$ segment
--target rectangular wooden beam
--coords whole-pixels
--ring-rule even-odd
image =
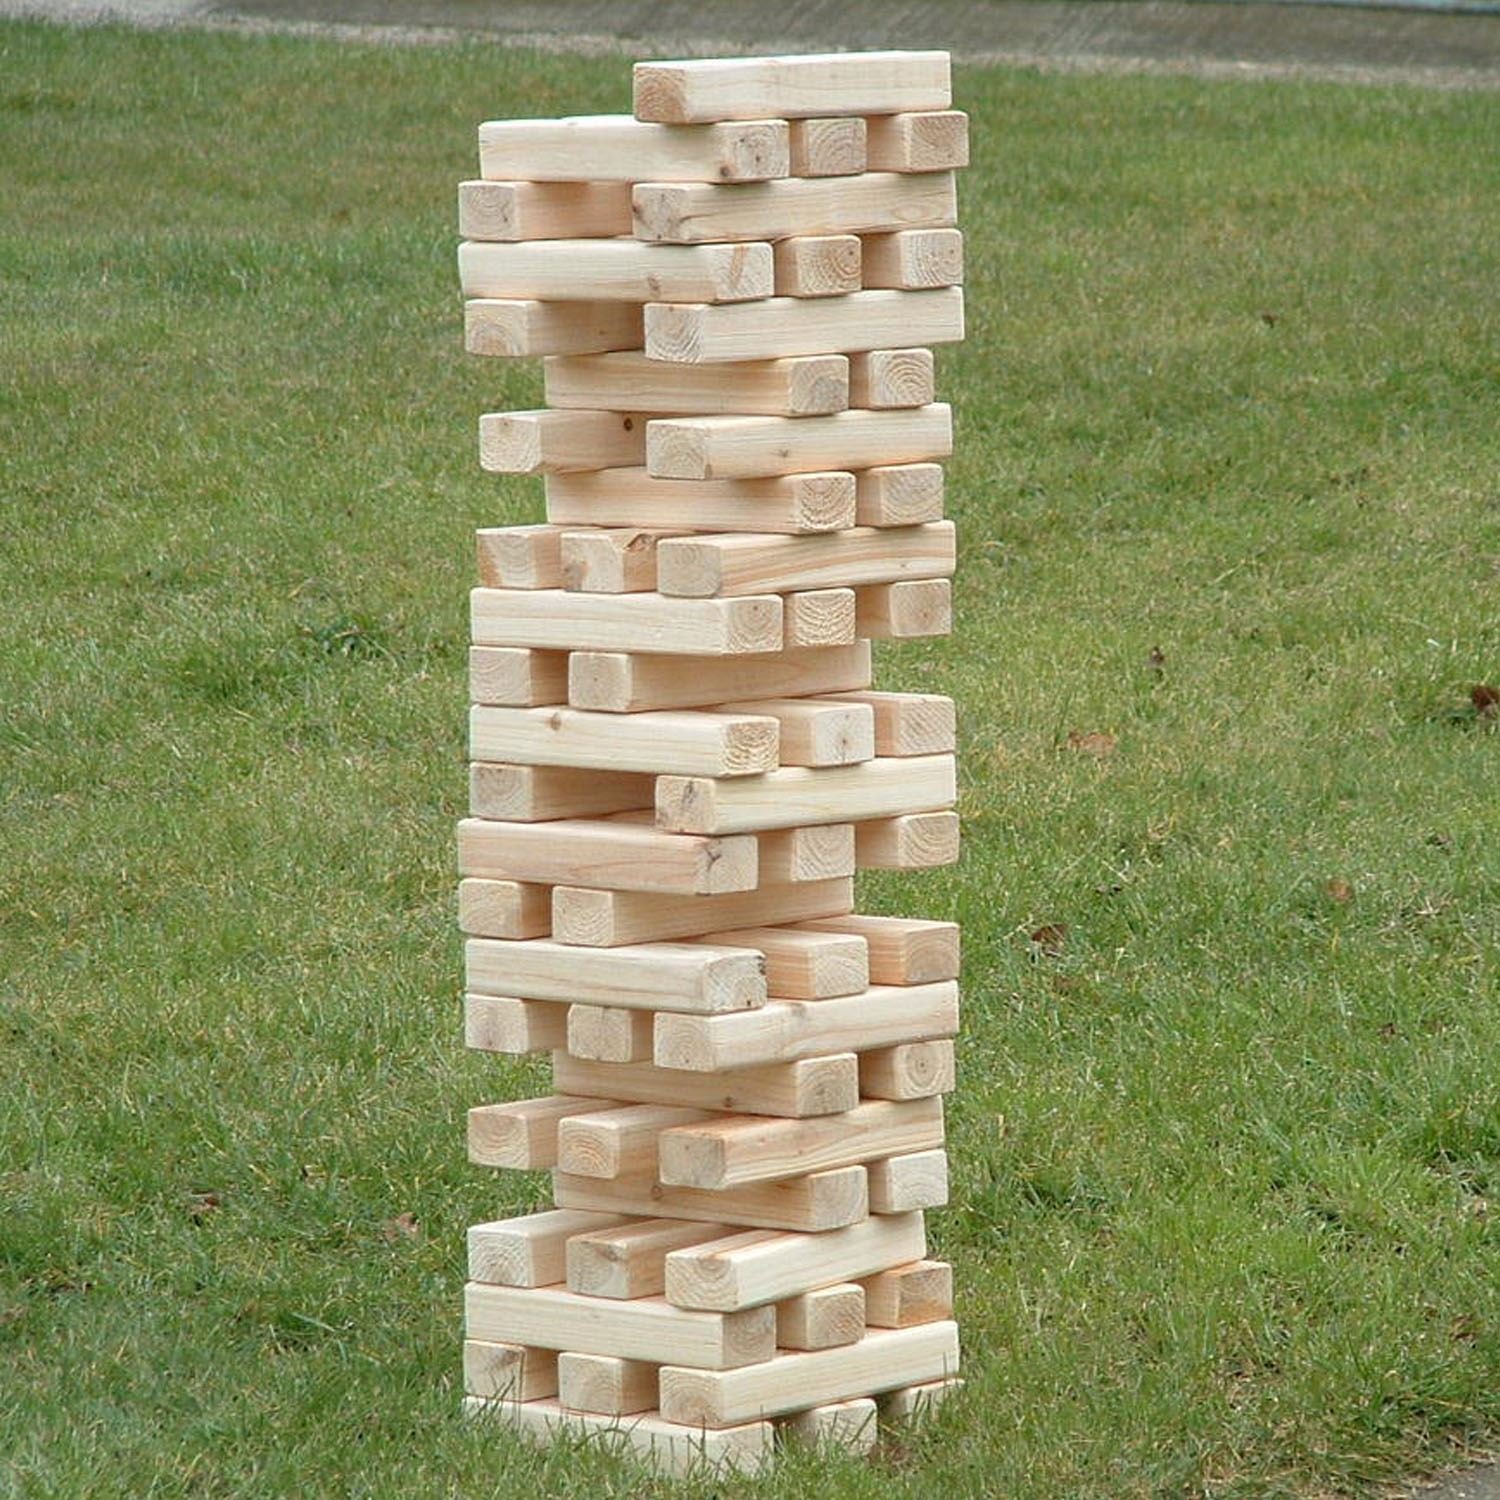
[[[900,409],[921,407],[933,402],[935,397],[935,360],[931,349],[902,348],[870,351],[850,356],[849,406],[855,408]]]
[[[947,577],[915,580],[903,580],[860,587],[857,591],[857,627],[859,636],[870,639],[911,639],[951,634],[953,620],[951,583]]]
[[[554,301],[717,304],[767,298],[774,292],[774,259],[769,243],[743,243],[716,245],[649,245],[633,239],[556,240],[513,243],[466,241],[459,246],[460,283],[465,298]]]
[[[568,653],[525,648],[470,647],[469,652],[469,684],[471,701],[498,706],[528,707],[567,702]]]
[[[968,115],[961,111],[943,110],[898,113],[874,118],[867,122],[867,157],[870,171],[922,173],[947,171],[967,166],[969,161]]]
[[[824,297],[841,295],[861,290],[862,241],[856,235],[810,235],[788,237],[773,244],[774,295],[778,297]]]
[[[859,116],[835,115],[824,117],[807,117],[791,121],[789,127],[790,175],[801,178],[858,175],[866,170],[866,150],[867,122]]]
[[[860,1054],[861,1097],[872,1099],[902,1100],[951,1093],[956,1086],[956,1060],[954,1043],[950,1040],[937,1039],[870,1050]]]
[[[602,1232],[574,1236],[567,1242],[566,1275],[568,1289],[583,1295],[622,1299],[662,1295],[664,1285],[666,1256],[671,1252],[725,1236],[732,1232],[724,1225],[683,1220],[656,1218],[603,1227]]]
[[[964,281],[964,246],[962,232],[955,228],[916,228],[862,236],[862,277],[865,287],[875,289],[919,291],[945,287],[957,288]]]
[[[957,979],[960,971],[960,931],[956,923],[886,916],[851,915],[800,923],[805,930],[856,935],[866,940],[872,985],[915,985]]]
[[[562,1282],[565,1272],[565,1246],[572,1237],[598,1230],[610,1231],[632,1221],[625,1216],[569,1210],[551,1210],[473,1226],[467,1232],[468,1277],[470,1281],[517,1287],[540,1287]]]
[[[716,1117],[716,1113],[688,1108],[650,1104],[623,1105],[616,1103],[602,1109],[569,1116],[557,1123],[555,1160],[548,1163],[571,1175],[608,1179],[642,1175],[655,1172],[658,1138],[663,1130],[676,1126],[700,1123]]]
[[[870,688],[829,695],[835,701],[860,703],[869,706],[874,716],[875,751],[880,757],[953,753],[956,742],[956,711],[952,698],[934,694],[874,691]]]
[[[953,1307],[953,1269],[948,1263],[918,1258],[913,1263],[880,1272],[863,1280],[868,1325],[876,1327],[901,1328],[951,1318]],[[870,1222],[901,1223],[901,1217],[888,1217]]]
[[[568,590],[595,593],[626,593],[651,591],[656,589],[656,546],[662,540],[682,533],[667,529],[646,529],[632,526],[621,528],[591,527],[587,529],[564,530],[560,539],[562,586]]]
[[[479,422],[480,465],[486,472],[521,475],[607,468],[641,463],[645,450],[645,418],[616,412],[541,410],[483,414]],[[527,587],[546,588],[547,583],[528,583]]]
[[[768,993],[775,998],[798,999],[821,999],[861,993],[869,986],[868,947],[861,937],[825,932],[813,932],[784,926],[747,928],[711,933],[700,940],[723,946],[743,946],[757,950],[765,957]]]
[[[850,824],[827,824],[768,831],[759,835],[760,884],[772,885],[831,880],[852,876],[855,871],[854,827]]]
[[[938,811],[903,815],[856,824],[856,855],[859,869],[928,869],[956,863],[960,853],[960,824],[956,813]]]
[[[577,1058],[610,1063],[648,1062],[652,1059],[653,1012],[619,1007],[578,1004],[567,1007],[566,1051]]]
[[[561,586],[560,527],[544,524],[478,529],[475,534],[477,567],[481,584],[488,587],[521,589],[556,588]]]
[[[875,466],[856,475],[856,520],[860,526],[905,526],[933,522],[942,519],[944,503],[944,470],[938,463]]]
[[[628,1415],[654,1410],[657,1404],[656,1364],[644,1361],[622,1359],[614,1356],[564,1352],[557,1357],[557,1394],[560,1405],[569,1411],[613,1415]]]
[[[465,349],[470,354],[493,357],[513,357],[598,353],[642,348],[644,339],[643,309],[640,304],[602,301],[544,301],[533,299],[472,298],[464,304]]]
[[[786,1299],[776,1303],[778,1350],[806,1350],[838,1347],[856,1342],[866,1330],[863,1288],[856,1283],[834,1283]]]
[[[843,588],[799,590],[782,596],[785,646],[786,651],[821,648],[854,643],[857,638],[857,596],[854,590]]]
[[[836,702],[826,699],[784,698],[764,698],[719,705],[719,711],[770,716],[779,724],[778,754],[781,765],[821,766],[854,764],[873,758],[875,752],[874,713],[868,705]]]
[[[834,413],[849,407],[849,360],[841,354],[828,354],[723,364],[701,371],[648,359],[640,351],[549,359],[544,362],[545,397],[549,407],[697,415],[720,413],[759,414],[791,417]]]
[[[462,878],[459,887],[459,928],[468,935],[517,940],[548,936],[550,932],[550,889],[543,885],[509,879],[479,878]]]
[[[465,1340],[463,1347],[464,1390],[467,1396],[513,1403],[557,1395],[558,1389],[557,1352],[510,1344]]]
[[[606,1101],[557,1095],[478,1106],[467,1111],[468,1160],[477,1165],[528,1170],[551,1167],[557,1164],[558,1126],[570,1114],[606,1109]]]
[[[546,1001],[468,993],[465,997],[465,1046],[471,1049],[515,1055],[552,1050],[566,1044],[566,1005]]]
[[[566,767],[520,765],[476,762],[470,765],[470,810],[475,816],[522,822],[603,815],[652,805],[655,779],[646,774],[606,771],[588,771]]]
[[[632,233],[631,187],[629,183],[576,181],[565,183],[475,180],[458,184],[458,231],[461,239],[477,241],[518,241],[622,236]]]
[[[863,1397],[837,1402],[824,1403],[790,1415],[776,1424],[782,1436],[814,1448],[863,1456],[872,1451],[879,1439],[877,1401]]]
[[[868,1164],[870,1211],[876,1214],[900,1214],[942,1206],[948,1200],[948,1167],[946,1150],[935,1149],[896,1156]]]

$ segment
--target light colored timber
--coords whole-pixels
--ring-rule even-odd
[[[666,1260],[666,1296],[676,1306],[727,1311],[786,1300],[823,1285],[850,1281],[923,1259],[926,1253],[925,1230],[920,1212],[907,1215],[875,1218],[820,1235],[741,1233],[672,1251]]]
[[[641,348],[644,340],[643,308],[635,303],[596,301],[544,301],[533,299],[472,298],[465,303],[465,349],[470,354],[494,357],[517,357],[562,354],[588,354]]]
[[[769,297],[737,307],[659,298],[648,303],[645,312],[645,351],[650,358],[691,363],[712,363],[821,353],[858,352],[904,344],[925,346],[961,341],[964,335],[963,293],[957,286],[917,291],[865,290],[834,298]]]
[[[548,524],[478,529],[475,534],[478,574],[482,584],[489,587],[525,589],[561,587],[560,544],[562,529]]]
[[[853,824],[829,824],[800,827],[764,832],[759,838],[760,883],[769,885],[832,880],[853,875],[855,871],[855,848]]]
[[[661,1185],[649,1176],[639,1179],[593,1179],[553,1173],[554,1200],[561,1206],[733,1224],[742,1226],[813,1232],[833,1230],[866,1218],[869,1209],[864,1167],[856,1166],[724,1191],[713,1191]]]
[[[866,1327],[863,1289],[856,1283],[836,1283],[791,1297],[777,1304],[777,1346],[784,1350],[808,1350],[838,1347],[852,1343],[862,1337]],[[848,1231],[832,1231],[841,1235]]]
[[[631,352],[545,360],[544,365],[545,398],[550,407],[638,411],[694,415],[728,413],[797,416],[828,414],[848,408],[849,402],[849,362],[843,355],[831,354],[728,364],[693,372]]]
[[[605,1101],[567,1096],[552,1096],[473,1107],[468,1112],[468,1159],[476,1165],[528,1170],[556,1166],[559,1123],[570,1114],[604,1110]]]
[[[479,241],[517,241],[622,236],[631,233],[632,211],[629,183],[576,181],[561,183],[474,180],[461,182],[458,191],[458,231],[461,239]]]
[[[556,1395],[558,1391],[558,1360],[556,1352],[511,1344],[465,1340],[463,1347],[464,1390],[468,1396],[511,1402],[527,1401]]]
[[[857,474],[856,516],[858,525],[879,527],[916,525],[942,520],[944,501],[944,473],[941,465],[936,463],[877,466]]]
[[[672,1219],[646,1219],[576,1236],[568,1241],[566,1256],[568,1289],[581,1294],[620,1299],[662,1295],[667,1253],[720,1238],[732,1232],[723,1225]]]
[[[565,1246],[572,1237],[598,1230],[609,1231],[629,1222],[624,1216],[558,1209],[470,1227],[467,1234],[468,1274],[470,1281],[518,1287],[537,1287],[557,1284],[565,1278]]]
[[[644,774],[607,771],[583,771],[574,768],[475,762],[470,767],[470,810],[477,817],[524,822],[602,815],[651,805],[654,792],[654,778]]]
[[[877,1408],[881,1420],[892,1423],[925,1418],[930,1415],[942,1401],[961,1392],[965,1383],[960,1377],[914,1385],[885,1393],[877,1399]]]
[[[922,869],[939,867],[957,862],[960,852],[960,826],[957,814],[952,812],[926,812],[855,824],[857,861],[859,869]]]
[[[840,295],[861,290],[862,241],[855,235],[790,236],[773,244],[774,294],[778,297],[822,297]]]
[[[867,1164],[871,1214],[890,1215],[940,1207],[948,1201],[948,1169],[946,1152],[942,1148],[888,1158]]]
[[[486,1341],[508,1341],[539,1347],[659,1361],[670,1349],[682,1363],[705,1369],[728,1369],[769,1359],[774,1351],[774,1309],[764,1308],[729,1314],[693,1312],[675,1308],[661,1298],[620,1301],[583,1297],[558,1287],[519,1289],[470,1282],[465,1289],[467,1336]]]
[[[471,592],[472,635],[475,643],[566,650],[598,650],[714,656],[756,654],[780,650],[783,642],[782,601],[777,595],[729,600],[671,600],[657,594],[591,595],[562,590],[517,591],[479,588]]]
[[[872,1451],[878,1439],[878,1406],[873,1398],[855,1398],[846,1401],[827,1403],[791,1415],[779,1424],[782,1431],[796,1441],[817,1448],[840,1450],[863,1456]]]
[[[691,944],[660,943],[598,951],[541,938],[519,943],[472,938],[465,944],[467,988],[474,993],[705,1014],[733,1011],[763,1004],[766,993],[762,959],[746,950]]]
[[[968,116],[961,110],[905,112],[873,118],[867,122],[867,154],[869,169],[877,171],[917,173],[939,172],[966,167],[969,161]]]
[[[722,946],[745,946],[761,952],[766,960],[767,987],[771,997],[792,999],[822,999],[860,993],[869,986],[868,947],[862,938],[832,933],[820,933],[784,927],[761,927],[715,932],[701,939]]]
[[[678,894],[710,894],[753,890],[757,884],[758,846],[755,837],[707,838],[662,833],[653,828],[619,820],[559,820],[544,825],[465,819],[458,824],[458,862],[461,874],[549,884],[575,884],[584,879],[606,888]]]
[[[953,1310],[953,1268],[946,1262],[919,1259],[912,1263],[881,1272],[864,1280],[866,1320],[870,1326],[888,1328],[908,1327],[950,1318]],[[902,1221],[898,1216],[870,1221],[876,1223],[897,1223]]]
[[[623,115],[580,116],[558,119],[528,119],[487,122],[479,127],[480,170],[485,178],[570,182],[582,178],[630,183],[648,177],[666,180],[733,182],[785,177],[790,169],[789,131],[784,121],[768,114],[740,123],[702,125],[688,130],[670,130]]]
[[[623,239],[565,239],[508,243],[466,241],[458,247],[461,290],[469,298],[672,304],[713,304],[767,298],[774,292],[774,260],[769,244],[749,242],[717,245],[656,245]]]
[[[547,936],[550,932],[550,892],[546,886],[509,879],[465,878],[459,884],[459,927],[467,935],[518,940]]]
[[[471,1049],[514,1055],[553,1050],[566,1044],[566,1006],[550,1002],[480,994],[467,994],[465,998],[465,1046]]]
[[[861,703],[870,707],[874,716],[875,753],[880,756],[903,756],[952,753],[956,743],[956,712],[952,698],[934,694],[887,692],[865,689],[831,695],[835,701]]]
[[[856,639],[857,597],[854,590],[838,588],[793,592],[783,596],[785,649],[789,651],[822,648],[853,643]]]
[[[834,702],[825,699],[767,698],[720,705],[720,712],[762,714],[776,719],[779,726],[778,754],[781,765],[823,766],[852,764],[871,759],[875,754],[873,710],[866,705]]]
[[[633,70],[633,110],[638,119],[677,123],[713,120],[787,119],[835,114],[860,115],[947,108],[951,100],[950,54],[942,51],[889,51],[641,62]]]
[[[626,466],[642,462],[646,424],[642,416],[619,412],[543,409],[539,410],[484,414],[479,420],[480,465],[486,472],[521,475]],[[554,583],[533,583],[532,588],[554,587]]]
[[[846,1112],[858,1103],[858,1066],[853,1053],[836,1053],[765,1067],[750,1065],[727,1070],[718,1076],[658,1067],[650,1063],[613,1064],[590,1061],[556,1050],[553,1057],[554,1087],[608,1099],[784,1118],[802,1118]]]
[[[957,288],[964,281],[964,249],[962,232],[955,228],[921,228],[862,236],[862,279],[866,287],[891,290],[920,291],[946,287]]]
[[[931,350],[903,348],[871,351],[850,356],[850,406],[859,408],[896,409],[920,407],[933,402],[935,395],[935,360]]]
[[[867,1051],[860,1054],[861,1097],[873,1099],[902,1100],[951,1093],[956,1085],[956,1063],[954,1042],[944,1038]]]
[[[957,1035],[959,1020],[958,986],[953,980],[915,986],[874,986],[858,995],[809,1001],[776,1000],[741,1016],[657,1016],[654,1053],[657,1066],[703,1072],[812,1057],[829,1052],[865,1050]]]
[[[916,985],[957,978],[960,971],[960,933],[957,923],[886,916],[851,915],[799,924],[808,931],[856,935],[866,940],[872,984],[881,985]]]
[[[791,121],[789,129],[790,159],[790,175],[801,178],[811,178],[860,174],[866,170],[866,121],[858,116],[831,116],[827,117],[807,117]]]
[[[637,655],[621,652],[574,652],[568,659],[568,700],[577,708],[618,713],[698,707],[739,698],[790,697],[864,689],[871,679],[871,648],[866,641],[846,645],[800,649],[763,656],[738,657],[707,661],[700,657]]]
[[[737,530],[797,534],[837,530],[855,524],[855,484],[853,475],[842,472],[807,473],[750,480],[686,482],[653,478],[642,466],[546,477],[548,519],[559,525],[639,525],[689,531]]]
[[[909,639],[945,635],[951,633],[953,620],[951,584],[947,577],[898,581],[861,587],[857,591],[857,629],[861,637],[871,639]]]
[[[654,1017],[652,1012],[618,1007],[574,1004],[567,1011],[566,1051],[577,1058],[610,1063],[648,1062],[652,1059]]]
[[[676,531],[626,527],[563,531],[560,544],[562,586],[569,590],[605,593],[628,593],[654,590],[656,586],[655,549],[660,540],[680,534]]]
[[[939,810],[951,806],[956,799],[955,765],[952,756],[879,757],[852,767],[788,768],[734,781],[664,775],[656,783],[657,826],[672,831],[703,833],[738,832],[898,815],[912,809]]]
[[[702,1424],[711,1428],[733,1425],[756,1417],[775,1416],[816,1405],[951,1376],[958,1368],[959,1354],[957,1324],[944,1321],[908,1329],[871,1331],[855,1344],[830,1350],[783,1354],[750,1368],[729,1372],[664,1364],[659,1372],[661,1412],[669,1420]]]
[[[646,1361],[622,1359],[614,1356],[565,1352],[557,1358],[557,1393],[560,1405],[570,1411],[619,1415],[633,1414],[654,1410],[657,1404],[656,1365]]]
[[[657,1139],[662,1130],[681,1125],[700,1123],[713,1117],[705,1111],[650,1104],[614,1106],[595,1112],[571,1116],[559,1122],[555,1165],[564,1172],[585,1177],[608,1178],[646,1174],[655,1170]]]
[[[604,948],[698,936],[726,926],[771,925],[848,912],[853,908],[853,883],[847,878],[769,886],[764,883],[754,890],[720,895],[680,896],[594,889],[559,885],[553,888],[552,931],[557,942]]]
[[[488,705],[527,707],[567,702],[568,655],[564,652],[530,650],[526,648],[470,647],[469,652],[469,680],[471,701]]]

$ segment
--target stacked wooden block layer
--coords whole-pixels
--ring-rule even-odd
[[[610,1431],[672,1470],[705,1460],[755,1469],[769,1458],[776,1429],[866,1448],[878,1414],[906,1416],[958,1384],[950,1267],[929,1257],[923,1214],[947,1198],[942,1096],[953,1087],[959,935],[951,923],[855,914],[856,870],[929,868],[957,858],[953,703],[935,695],[873,690],[871,641],[947,633],[955,534],[942,509],[951,412],[935,398],[933,347],[963,336],[954,170],[967,162],[966,117],[950,109],[948,56],[935,52],[638,64],[634,116],[504,121],[480,127],[481,178],[460,187],[461,271],[471,352],[543,358],[547,408],[481,418],[481,463],[492,472],[543,476],[546,523],[480,532],[472,650],[472,814],[459,829],[468,1045],[498,1053],[551,1052],[554,1094],[471,1111],[470,1157],[485,1166],[552,1170],[554,1208],[471,1230],[465,1364],[469,1405],[546,1436],[562,1425]]]

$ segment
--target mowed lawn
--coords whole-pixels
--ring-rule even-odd
[[[545,1180],[469,1167],[461,1127],[470,1104],[547,1090],[545,1069],[463,1052],[451,830],[464,805],[465,602],[474,526],[540,519],[540,485],[477,471],[477,413],[540,403],[538,368],[465,358],[453,260],[454,182],[471,172],[481,118],[628,109],[627,64],[473,47],[380,50],[285,38],[0,27],[0,580],[5,645],[0,660],[0,1492],[29,1496],[538,1495],[1024,1496],[1024,1500],[1358,1495],[1495,1441],[1500,1415],[1500,727],[1470,691],[1500,682],[1500,100],[1481,94],[961,71],[978,150],[964,185],[971,339],[940,359],[961,432],[949,488],[963,543],[956,636],[881,653],[880,680],[961,700],[966,856],[952,872],[867,880],[865,909],[959,918],[966,926],[966,1030],[951,1120],[955,1206],[932,1220],[935,1249],[957,1265],[968,1391],[930,1427],[890,1438],[870,1464],[792,1454],[769,1481],[672,1486],[596,1450],[532,1451],[457,1417],[463,1227],[541,1203]]]

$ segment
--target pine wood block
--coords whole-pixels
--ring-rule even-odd
[[[878,1439],[878,1406],[873,1398],[856,1398],[850,1400],[819,1405],[787,1417],[779,1425],[782,1432],[796,1441],[818,1448],[842,1450],[862,1456],[872,1452]]]
[[[652,1057],[654,1017],[652,1012],[618,1007],[575,1004],[567,1008],[566,1051],[577,1058],[609,1063],[650,1062]]]
[[[646,1219],[572,1237],[567,1246],[567,1289],[585,1295],[622,1299],[661,1295],[664,1287],[666,1258],[669,1253],[732,1233],[725,1225],[672,1219]]]
[[[891,290],[920,291],[938,288],[957,288],[964,281],[964,253],[962,232],[955,228],[916,228],[862,236],[862,276],[865,287]]]
[[[774,294],[778,297],[823,297],[840,295],[861,290],[862,241],[857,235],[810,235],[788,237],[773,244]]]
[[[659,1215],[741,1226],[815,1232],[833,1230],[865,1218],[869,1209],[864,1167],[856,1166],[724,1191],[715,1191],[663,1185],[650,1178],[601,1180],[553,1173],[554,1200],[563,1206],[642,1215]]]
[[[476,644],[522,646],[544,649],[626,651],[715,657],[773,652],[783,645],[782,602],[778,596],[724,600],[673,600],[657,594],[590,595],[561,590],[520,591],[478,588],[471,592],[472,635]]]
[[[722,946],[754,948],[765,956],[768,993],[773,997],[793,999],[824,999],[860,993],[869,986],[868,947],[863,938],[782,927],[760,927],[714,932],[701,940]]]
[[[481,583],[489,587],[525,589],[554,588],[561,586],[560,544],[562,529],[550,524],[478,529],[475,534],[478,571]]]
[[[510,243],[467,241],[459,246],[460,283],[466,298],[551,301],[718,304],[771,297],[774,290],[774,260],[769,243],[658,245],[623,239],[560,239]]]
[[[618,652],[574,652],[568,659],[568,700],[576,708],[621,713],[706,706],[715,702],[770,697],[791,697],[864,689],[871,679],[871,649],[866,641],[846,645],[799,649],[762,656],[745,656],[708,661],[703,658]]]
[[[852,589],[835,588],[792,592],[783,596],[785,650],[789,651],[823,648],[854,643],[856,639],[857,611],[857,595]]]
[[[486,472],[521,475],[607,468],[641,463],[645,450],[645,419],[639,415],[607,411],[541,410],[483,414],[479,425],[480,465]],[[552,581],[529,583],[528,588],[551,588],[560,583],[560,561]]]
[[[799,923],[804,930],[855,935],[866,940],[871,980],[874,985],[916,985],[957,979],[960,971],[960,933],[957,923],[885,916],[851,915]]]
[[[568,655],[563,652],[530,650],[526,648],[470,647],[469,652],[469,674],[470,696],[473,702],[498,706],[528,707],[563,703],[567,701]]]
[[[626,593],[650,591],[656,588],[656,547],[660,540],[682,534],[678,531],[624,527],[564,531],[561,538],[562,586],[569,590],[599,593]]]
[[[646,178],[712,182],[736,182],[785,177],[790,169],[790,144],[787,124],[771,112],[740,122],[670,130],[620,114],[486,122],[479,127],[480,170],[485,178],[567,182],[571,186],[577,178],[630,183]]]
[[[849,407],[849,362],[844,355],[828,354],[723,364],[698,372],[648,359],[639,351],[545,360],[544,365],[545,396],[549,407],[639,411],[693,415],[720,413],[798,416],[829,414]]]
[[[944,502],[944,473],[941,465],[936,463],[875,466],[856,475],[856,520],[860,526],[894,527],[924,524],[942,519]]]
[[[494,357],[513,357],[598,353],[642,348],[644,340],[643,308],[637,303],[598,301],[544,301],[532,299],[472,298],[465,303],[465,348],[469,354]]]
[[[465,1046],[471,1049],[516,1055],[553,1050],[566,1044],[566,1006],[549,1002],[480,994],[467,994],[465,998]]]
[[[654,779],[646,774],[606,771],[584,771],[572,768],[475,762],[470,767],[470,809],[474,816],[520,822],[532,822],[602,815],[651,805],[654,794]]]
[[[962,341],[964,334],[963,293],[957,285],[917,291],[865,290],[834,298],[768,297],[736,307],[709,304],[708,300],[653,298],[645,308],[645,351],[650,358],[689,363],[711,363],[823,353],[852,353],[900,345],[925,346]]]
[[[960,829],[958,815],[952,812],[928,812],[858,823],[856,827],[857,862],[860,869],[922,869],[939,867],[957,862],[960,851]]]
[[[726,1237],[674,1250],[666,1259],[666,1296],[675,1306],[728,1311],[789,1299],[834,1283],[847,1282],[923,1259],[927,1250],[922,1214],[913,1214],[870,1219],[820,1235],[755,1232],[728,1233]],[[861,1316],[854,1338],[864,1330]]]
[[[953,753],[956,743],[956,712],[952,698],[934,694],[890,692],[862,689],[829,696],[835,701],[866,704],[874,715],[875,753],[881,757]]]
[[[735,781],[665,775],[658,779],[656,791],[657,826],[670,831],[705,833],[740,832],[892,816],[914,810],[941,810],[956,801],[955,763],[952,756],[881,757],[849,767],[787,768]]]
[[[633,72],[634,114],[639,119],[677,123],[710,120],[788,119],[836,114],[860,115],[947,108],[951,100],[950,54],[940,51],[890,51],[636,63]]]
[[[759,835],[760,883],[764,885],[828,881],[852,876],[855,871],[855,845],[853,824],[827,824],[769,831]]]
[[[820,766],[853,764],[872,758],[874,754],[874,711],[863,704],[839,703],[824,699],[770,698],[720,705],[720,711],[770,716],[779,724],[779,760],[782,765]]]
[[[948,1199],[948,1172],[946,1151],[939,1149],[906,1154],[867,1164],[871,1213],[884,1215],[899,1214],[944,1206]]]
[[[944,1038],[866,1051],[860,1054],[861,1096],[873,1099],[903,1100],[951,1093],[956,1085],[956,1063],[954,1042]]]
[[[657,1407],[656,1365],[646,1361],[622,1359],[614,1356],[565,1352],[556,1357],[557,1394],[560,1405],[569,1411],[615,1415],[627,1415],[653,1410]]]
[[[858,408],[895,409],[922,407],[934,402],[935,393],[935,360],[931,350],[903,348],[871,351],[850,356],[849,406]]]
[[[838,1347],[853,1343],[863,1336],[866,1327],[863,1289],[856,1283],[836,1283],[791,1297],[776,1304],[778,1350],[811,1350]],[[832,1231],[841,1235],[848,1231]]]
[[[953,1268],[947,1263],[919,1258],[910,1264],[883,1271],[863,1280],[867,1324],[874,1327],[902,1328],[951,1318],[953,1305]],[[877,1223],[901,1223],[901,1218],[891,1217],[870,1221]]]
[[[656,477],[679,479],[749,478],[828,469],[841,463],[853,469],[946,457],[953,447],[951,409],[945,402],[911,409],[886,411],[851,410],[820,417],[714,416],[654,419],[646,424],[646,467]]]
[[[818,472],[748,480],[687,482],[652,478],[642,466],[546,477],[548,519],[560,525],[636,525],[698,531],[737,530],[797,534],[833,531],[855,524],[855,482],[852,473]]]
[[[602,1100],[555,1095],[537,1099],[519,1100],[475,1107],[468,1111],[468,1159],[476,1165],[527,1170],[557,1165],[559,1123],[570,1114],[604,1110],[606,1104]]]
[[[467,1395],[492,1400],[519,1402],[557,1395],[558,1390],[558,1359],[555,1351],[531,1348],[519,1345],[465,1340],[463,1347],[464,1388]]]
[[[552,931],[557,942],[603,948],[695,937],[728,926],[773,925],[853,910],[853,882],[845,878],[771,886],[763,883],[755,890],[708,896],[675,896],[555,885],[552,900]]]
[[[664,1364],[659,1372],[661,1411],[669,1420],[719,1427],[950,1376],[959,1366],[957,1325],[949,1320],[908,1329],[871,1331],[855,1344],[828,1350],[784,1354],[734,1373]]]
[[[853,1053],[833,1053],[784,1064],[736,1067],[717,1076],[658,1067],[646,1062],[619,1064],[590,1061],[557,1050],[553,1056],[554,1087],[608,1099],[784,1118],[804,1118],[845,1112],[858,1103],[858,1065]]]
[[[459,928],[467,935],[516,940],[547,936],[550,932],[550,891],[546,886],[509,879],[465,878],[459,883]]]
[[[957,1034],[959,1022],[958,986],[953,980],[924,985],[874,986],[858,995],[808,1001],[777,1000],[744,1015],[700,1016],[658,1015],[655,1032],[654,1055],[658,1067],[705,1072],[814,1057],[828,1052],[863,1051],[917,1041],[947,1038]]]
[[[860,174],[866,171],[866,121],[860,116],[803,117],[789,123],[790,175],[802,178],[812,178]]]
[[[874,118],[867,122],[867,156],[870,169],[876,171],[917,173],[940,172],[965,167],[969,162],[968,115],[956,110],[903,112]]]
[[[618,1228],[631,1221],[619,1215],[556,1209],[470,1227],[467,1234],[468,1274],[470,1281],[517,1287],[540,1287],[560,1283],[565,1277],[565,1246],[573,1236]]]
[[[888,1422],[896,1422],[921,1419],[929,1416],[942,1401],[959,1393],[965,1383],[960,1377],[924,1383],[887,1392],[876,1399],[880,1420]]]
[[[555,1165],[568,1174],[598,1178],[637,1177],[655,1170],[658,1137],[664,1129],[706,1121],[714,1116],[705,1111],[652,1104],[614,1106],[595,1112],[569,1116],[558,1123]]]
[[[629,183],[576,181],[561,183],[530,181],[473,180],[458,184],[458,229],[461,239],[479,241],[517,241],[621,236],[631,234],[632,213]]]
[[[598,951],[542,938],[519,943],[470,938],[465,945],[467,986],[473,993],[649,1009],[715,1014],[764,1004],[766,993],[762,959],[745,950],[694,944],[660,943]]]
[[[908,639],[947,635],[952,631],[952,597],[950,580],[945,578],[903,580],[861,587],[857,591],[857,629],[860,637],[871,639]]]

